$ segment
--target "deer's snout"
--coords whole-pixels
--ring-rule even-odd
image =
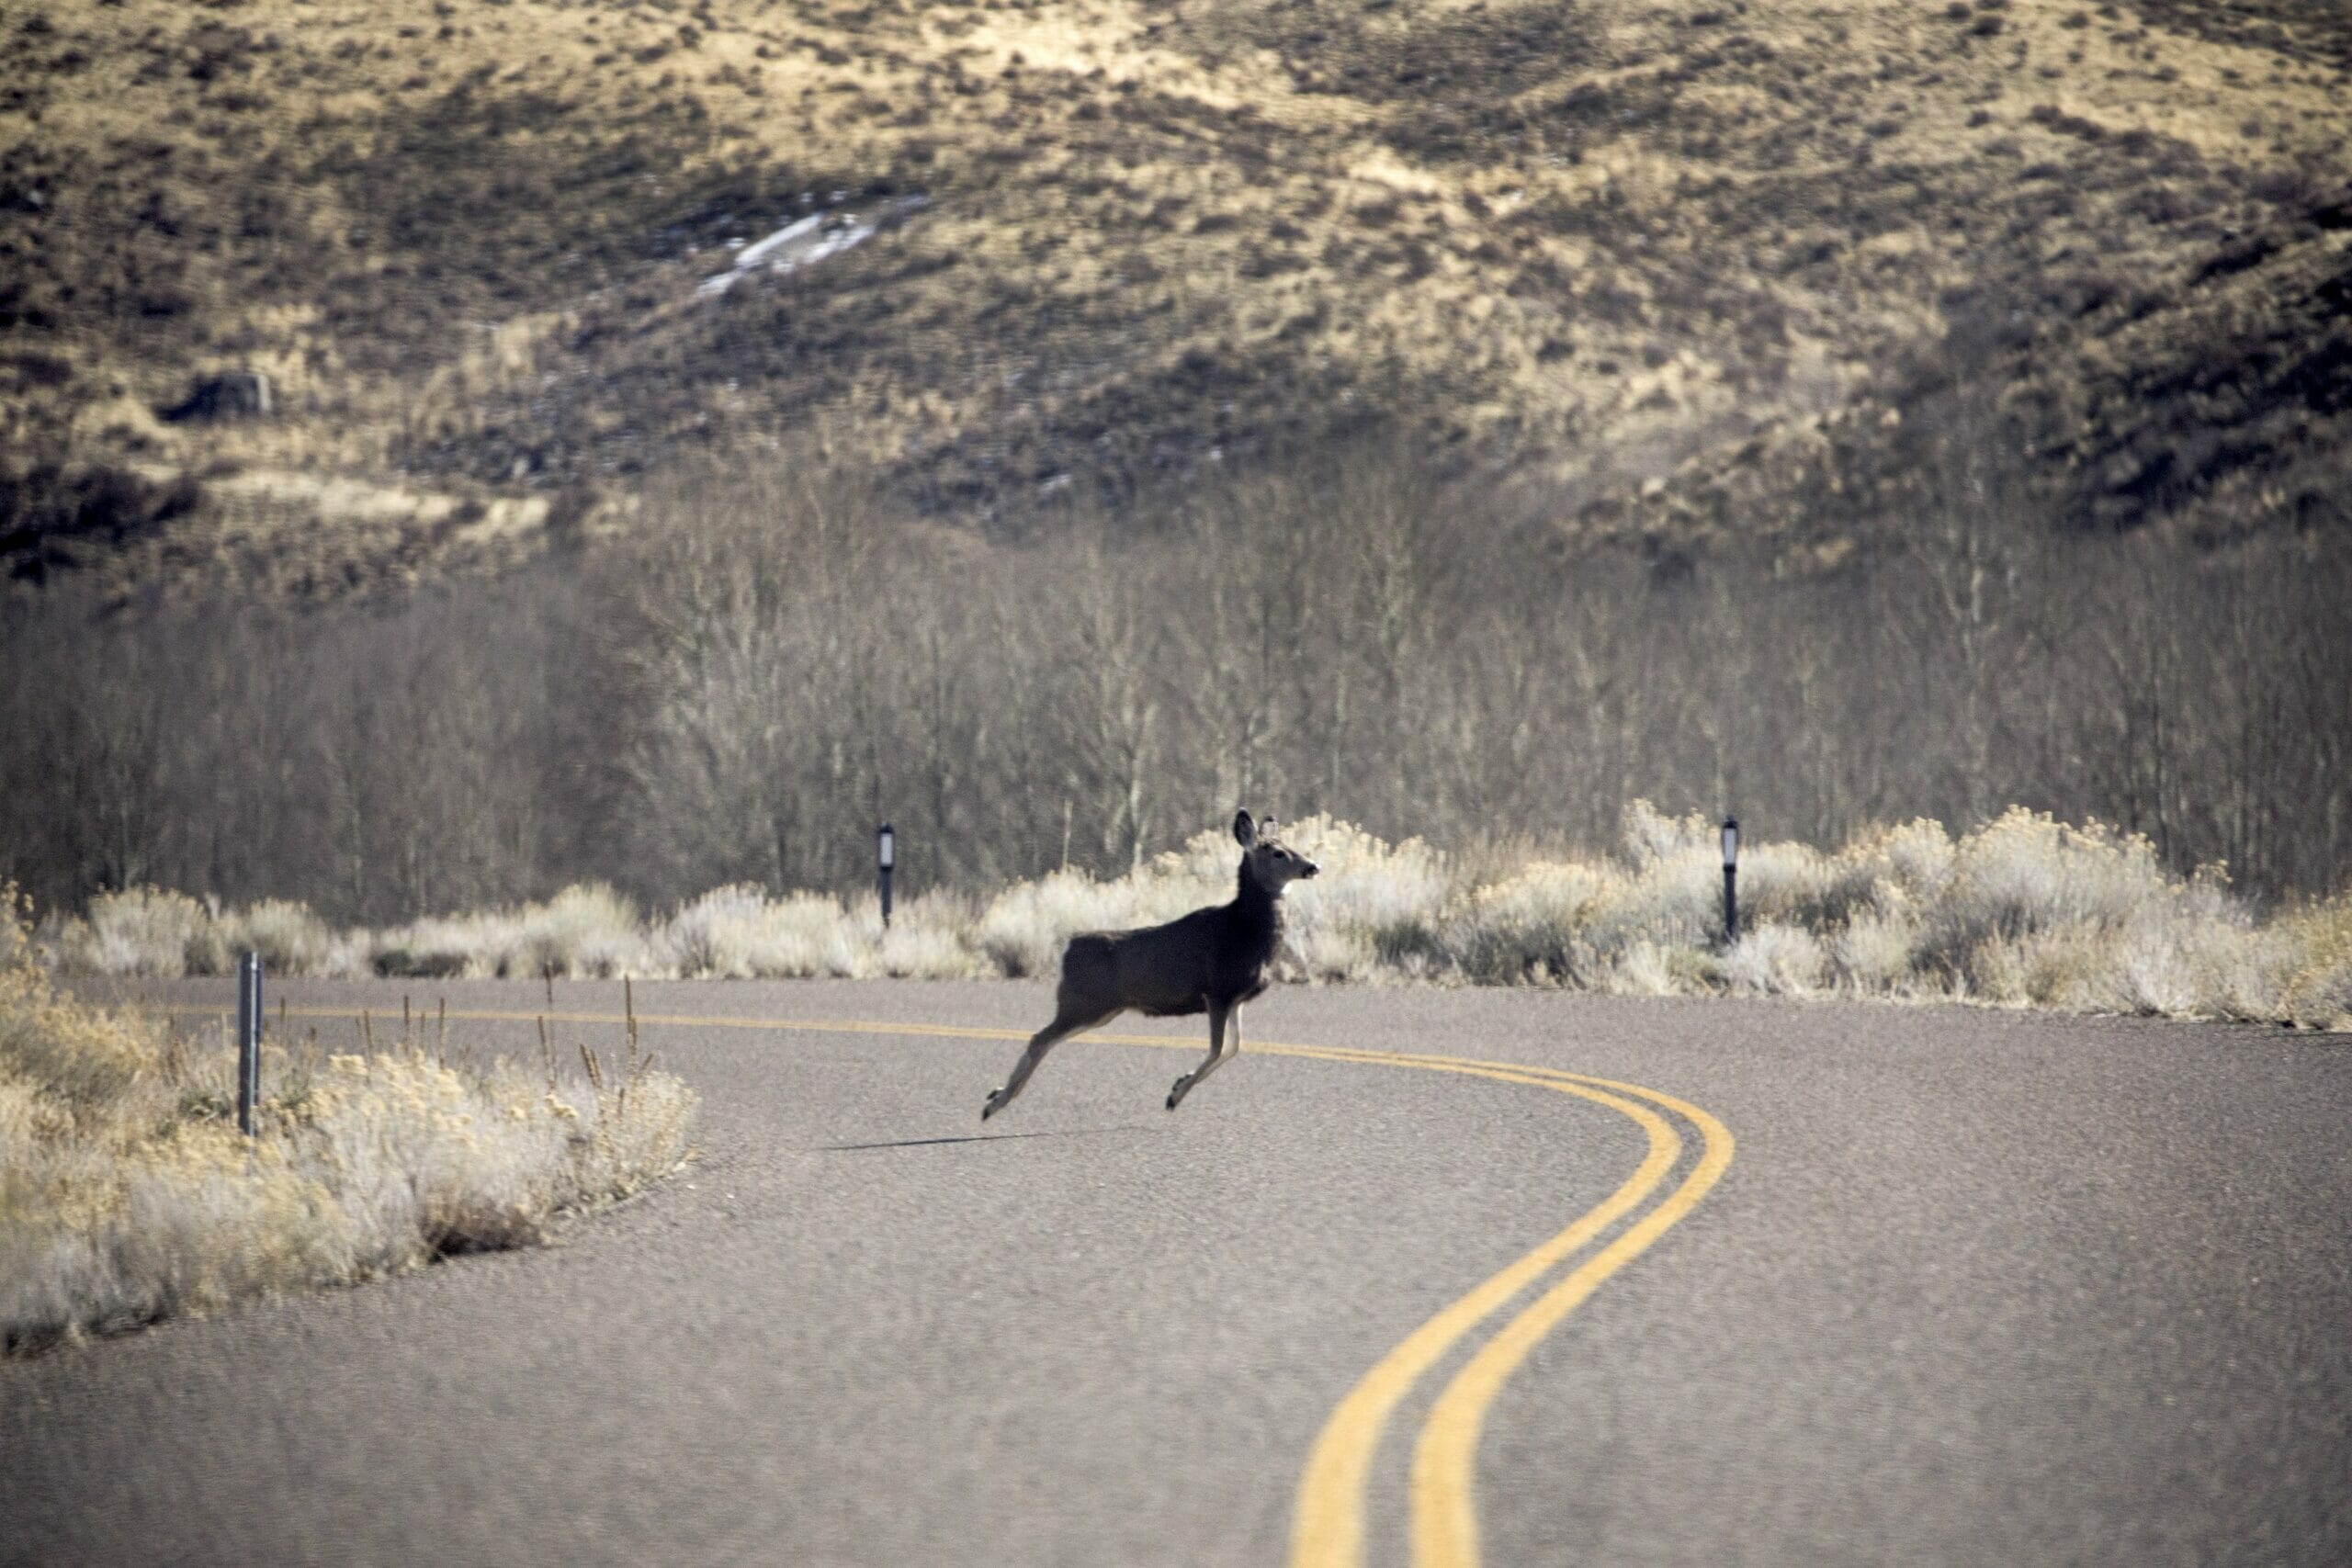
[[[1312,861],[1300,857],[1300,866],[1299,876],[1304,879],[1312,878],[1319,874],[1319,866]]]

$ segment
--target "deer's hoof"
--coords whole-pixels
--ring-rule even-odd
[[[1001,1090],[990,1092],[984,1102],[979,1119],[984,1122],[1000,1108]]]
[[[1186,1088],[1185,1082],[1181,1081],[1171,1089],[1166,1100],[1166,1109],[1170,1111],[1177,1109]]]

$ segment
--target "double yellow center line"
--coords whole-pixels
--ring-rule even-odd
[[[1291,1568],[1359,1568],[1364,1558],[1366,1494],[1370,1471],[1388,1416],[1419,1380],[1503,1308],[1651,1201],[1679,1163],[1685,1141],[1660,1110],[1684,1120],[1701,1137],[1701,1156],[1672,1191],[1523,1307],[1471,1355],[1437,1396],[1415,1442],[1409,1483],[1411,1560],[1416,1568],[1475,1568],[1480,1560],[1475,1502],[1475,1459],[1487,1412],[1512,1372],[1559,1322],[1692,1209],[1721,1177],[1732,1158],[1735,1140],[1716,1118],[1687,1101],[1625,1083],[1527,1065],[1378,1053],[1293,1051],[1460,1074],[1544,1088],[1604,1105],[1634,1121],[1647,1137],[1647,1154],[1633,1174],[1600,1203],[1428,1319],[1363,1376],[1328,1419],[1310,1453],[1294,1516]]]
[[[1470,1355],[1434,1399],[1414,1446],[1409,1482],[1411,1561],[1416,1568],[1475,1568],[1480,1560],[1475,1501],[1475,1459],[1487,1412],[1513,1371],[1560,1321],[1685,1216],[1718,1181],[1733,1157],[1734,1138],[1716,1117],[1684,1100],[1634,1085],[1526,1064],[1322,1046],[1252,1042],[1253,1053],[1447,1073],[1543,1089],[1604,1106],[1631,1119],[1647,1137],[1647,1154],[1631,1176],[1601,1202],[1428,1319],[1364,1374],[1329,1416],[1310,1451],[1295,1504],[1290,1568],[1362,1568],[1366,1542],[1365,1504],[1371,1472],[1387,1419],[1420,1380],[1511,1303],[1565,1265],[1582,1258],[1497,1329]],[[864,1020],[811,1020],[637,1013],[639,1025],[1015,1041],[1028,1038],[1019,1030]],[[618,1025],[625,1016],[608,1013],[468,1009],[435,1012],[432,1017],[462,1021]],[[1097,1033],[1084,1038],[1113,1043],[1198,1051],[1198,1042],[1165,1036]],[[1652,1204],[1682,1160],[1686,1141],[1669,1116],[1696,1132],[1701,1152],[1678,1184]],[[355,1008],[287,1008],[288,1016],[357,1018]],[[1595,1250],[1592,1245],[1637,1213],[1639,1216]],[[218,1008],[173,1007],[178,1013],[218,1013]]]

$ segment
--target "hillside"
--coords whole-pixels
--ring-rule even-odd
[[[525,557],[576,533],[626,526],[630,497],[681,461],[760,452],[812,427],[878,461],[908,502],[956,522],[1017,519],[1043,497],[1128,498],[1348,425],[1381,424],[1524,486],[1544,526],[1684,541],[1747,531],[1829,549],[1853,529],[1900,525],[1938,473],[1997,428],[2006,484],[2098,527],[2170,526],[2201,537],[2345,523],[2352,433],[2352,18],[2330,0],[1682,0],[872,4],[371,0],[54,1],[0,8],[0,558],[21,579],[91,570],[121,585],[235,575],[314,594]],[[230,418],[208,377],[265,375],[267,415]],[[737,256],[809,219],[749,269]]]

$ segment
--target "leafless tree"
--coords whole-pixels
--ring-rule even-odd
[[[1466,479],[1363,446],[1218,481],[1154,513],[1066,516],[1024,540],[989,540],[890,509],[855,467],[813,447],[654,491],[620,543],[502,581],[453,583],[393,603],[290,609],[110,607],[55,591],[0,600],[0,873],[51,907],[144,880],[236,900],[276,894],[365,920],[546,894],[578,878],[605,878],[657,906],[729,880],[851,891],[866,886],[875,824],[899,826],[905,886],[983,886],[1065,863],[1118,873],[1245,796],[1290,816],[1325,808],[1383,833],[1470,846],[1498,819],[1550,842],[1605,842],[1634,795],[1676,809],[1731,808],[1769,833],[1831,841],[1866,820],[1932,815],[1962,827],[2014,802],[2146,830],[2177,865],[2227,859],[2240,886],[2267,895],[2342,886],[2352,837],[2352,552],[2332,537],[2278,534],[2206,550],[2175,540],[2070,533],[2020,498],[1993,403],[1961,393],[1948,429],[1924,431],[1911,509],[1838,559],[1720,541],[1666,570],[1635,548],[1580,547]]]

